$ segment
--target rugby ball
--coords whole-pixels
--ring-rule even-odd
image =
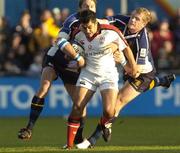
[[[84,56],[84,49],[82,45],[76,41],[71,41],[71,44],[77,53],[78,53],[82,56]]]

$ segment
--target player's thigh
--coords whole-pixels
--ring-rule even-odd
[[[47,67],[43,68],[43,70],[41,76],[40,86],[39,93],[39,94],[43,93],[42,94],[44,93],[45,95],[47,91],[48,92],[49,89],[53,80],[55,80],[57,77],[55,70],[51,67]]]
[[[49,67],[47,67],[43,68],[43,70],[41,76],[40,86],[38,91],[36,93],[37,96],[41,98],[45,97],[47,94],[51,85],[52,81],[56,78],[56,74],[53,68]]]
[[[43,68],[43,70],[41,76],[41,84],[45,83],[46,82],[50,82],[50,83],[57,78],[57,76],[55,70],[51,67],[47,67]]]
[[[88,102],[89,102],[92,97],[94,93],[95,92],[84,87],[78,86],[76,88],[75,97],[74,95],[75,99],[75,103],[74,101],[75,104],[84,108]]]
[[[73,103],[74,103],[75,99],[76,91],[76,86],[72,84],[64,84],[65,87],[68,93],[71,98]],[[83,111],[83,116],[86,116],[86,106]],[[89,101],[88,99],[87,101]]]
[[[76,89],[76,85],[68,83],[65,83],[64,85],[65,87],[67,92],[71,98],[73,102],[75,101],[75,97],[76,91],[75,93]]]
[[[127,80],[121,89],[120,89],[118,94],[117,101],[125,102],[129,102],[139,95],[141,93],[137,91],[136,91],[128,81]]]

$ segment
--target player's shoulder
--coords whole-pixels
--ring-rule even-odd
[[[113,25],[107,24],[100,24],[101,31],[102,30],[110,30],[114,31],[118,33],[122,33],[121,32],[118,28]]]
[[[148,39],[149,36],[148,31],[146,27],[142,28],[138,33],[139,39]]]
[[[79,20],[78,17],[78,13],[74,13],[72,14],[64,21],[63,26],[68,26],[68,27],[73,24],[73,23],[78,21]]]
[[[125,24],[124,25],[128,23],[130,18],[130,16],[119,14],[112,16],[107,16],[106,18],[110,24],[116,22],[121,24]]]

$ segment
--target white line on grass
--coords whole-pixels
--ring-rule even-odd
[[[160,151],[168,151],[179,150],[180,153],[180,146],[97,146],[97,147],[89,149],[86,150],[88,151],[90,151],[90,150],[95,152],[98,151],[104,151],[108,152],[117,151],[151,151],[155,150]],[[58,152],[65,151],[59,147],[40,146],[38,146],[36,147],[3,147],[5,148],[1,147],[0,149],[0,153],[19,153],[28,152]],[[77,149],[72,149],[72,151],[80,151]],[[83,150],[83,151],[87,151],[85,150]]]

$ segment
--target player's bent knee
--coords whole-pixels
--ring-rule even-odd
[[[125,97],[124,99],[121,95],[121,97],[118,97],[117,102],[118,105],[122,105],[128,101]]]
[[[107,116],[112,117],[115,113],[115,108],[110,106],[108,108],[107,106],[104,110],[104,112]]]
[[[79,116],[82,116],[83,114],[83,113],[84,107],[83,109],[81,105],[78,105],[74,104],[73,107],[73,113]]]
[[[115,111],[116,110],[112,110],[110,111],[104,111],[103,115],[104,113],[104,117],[105,115],[107,118],[111,118],[114,117]]]

